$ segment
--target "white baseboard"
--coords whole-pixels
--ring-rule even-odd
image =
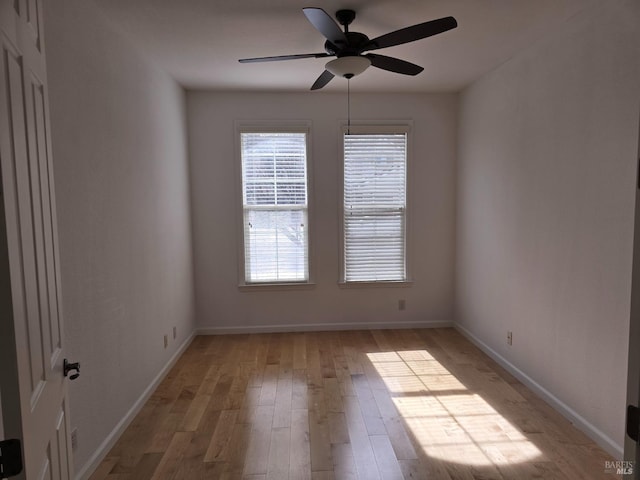
[[[113,446],[135,417],[163,379],[195,337],[195,333],[192,333],[180,346],[161,370],[147,387],[138,399],[105,439],[85,464],[79,470],[75,476],[75,480],[87,480],[105,457]]]
[[[623,446],[620,445],[561,400],[543,386],[537,382],[489,346],[470,331],[458,323],[454,323],[454,328],[467,338],[490,357],[513,375],[521,382],[553,407],[579,429],[591,438],[606,451],[617,459],[623,459]]]
[[[357,322],[337,323],[301,324],[285,325],[242,326],[226,327],[200,327],[195,330],[197,335],[247,334],[252,333],[304,332],[307,331],[326,331],[349,330],[403,329],[416,328],[445,328],[454,326],[452,322],[448,321],[437,321],[433,322],[421,321],[408,321],[404,322],[379,322],[361,323]]]

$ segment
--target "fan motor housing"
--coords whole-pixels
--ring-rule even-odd
[[[347,38],[347,44],[343,46],[338,46],[327,40],[324,46],[326,52],[331,55],[335,55],[339,57],[353,55],[358,55],[362,53],[362,49],[369,43],[369,38],[364,34],[357,32],[346,32],[345,34]]]

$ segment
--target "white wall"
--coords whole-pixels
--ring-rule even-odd
[[[189,92],[187,96],[191,173],[197,321],[200,328],[211,330],[271,330],[280,325],[288,329],[407,325],[451,321],[453,293],[455,145],[457,97],[453,95],[352,95],[351,111],[354,119],[391,120],[413,120],[413,156],[409,172],[410,191],[408,202],[412,222],[410,239],[413,246],[411,267],[414,285],[407,288],[372,288],[342,289],[338,287],[340,258],[339,251],[339,143],[341,139],[340,122],[346,119],[346,94],[305,93],[301,94],[264,94]],[[240,244],[237,227],[241,197],[237,187],[234,120],[311,120],[311,159],[315,194],[310,200],[315,222],[311,224],[316,287],[308,290],[263,291],[239,291],[238,286],[238,248]],[[406,299],[406,311],[398,311],[398,299]],[[352,89],[358,88],[354,79]]]
[[[549,392],[551,399],[613,454],[622,455],[629,324],[630,288],[640,82],[640,4],[635,0],[621,0],[587,10],[566,22],[563,31],[542,40],[470,86],[461,96],[458,175],[456,299],[456,319],[462,329]],[[513,331],[513,347],[506,346],[507,330]]]
[[[631,405],[640,406],[640,347],[640,303],[640,189],[636,189],[635,206],[634,231],[633,259],[629,337],[629,351],[628,374],[626,404]],[[636,450],[640,455],[640,445],[626,434],[624,448],[625,460],[632,461],[636,460]],[[638,138],[639,138],[638,156],[640,160],[640,132]]]
[[[81,378],[70,384],[71,426],[79,431],[79,447],[75,455],[76,468],[81,471],[102,443],[193,330],[193,294],[184,92],[174,81],[139,55],[106,24],[91,2],[79,0],[44,2],[52,128],[52,138],[57,198],[67,357],[81,363]],[[175,325],[179,336],[164,350],[162,334],[169,334]]]

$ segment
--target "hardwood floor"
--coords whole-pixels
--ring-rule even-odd
[[[605,461],[614,460],[571,424],[453,329],[387,330],[215,336],[198,336],[194,340],[92,476],[91,480],[194,479],[444,479],[612,479],[620,477],[605,471]]]

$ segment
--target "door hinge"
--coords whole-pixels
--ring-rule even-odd
[[[626,432],[628,436],[632,439],[637,442],[639,441],[640,419],[640,409],[637,407],[632,405],[628,405],[627,412]]]
[[[17,439],[6,440],[0,441],[0,478],[5,478],[15,476],[21,473],[23,469],[21,442]]]

